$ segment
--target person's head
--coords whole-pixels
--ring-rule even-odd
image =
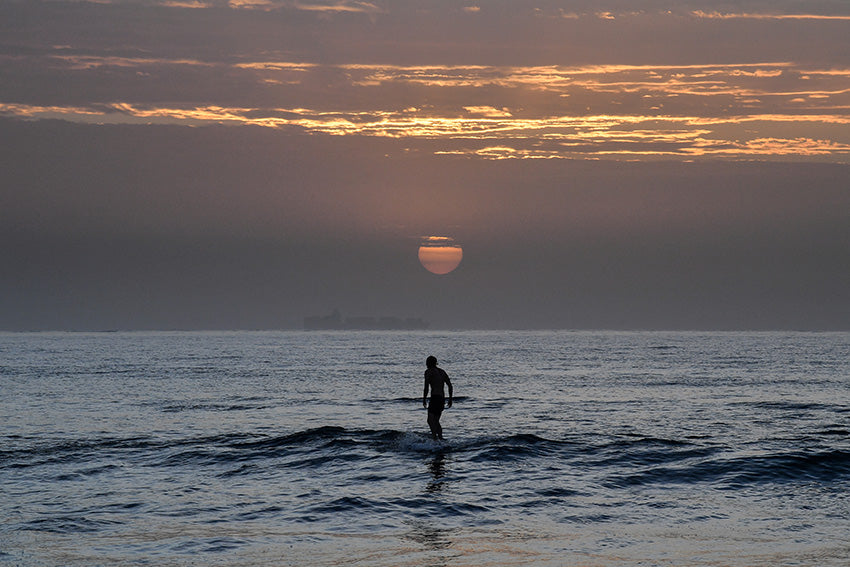
[[[428,356],[426,360],[426,366],[429,368],[433,368],[437,366],[437,361],[436,357],[432,356]]]

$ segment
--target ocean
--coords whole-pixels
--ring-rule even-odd
[[[217,565],[236,566],[474,566],[495,565],[588,566],[680,565],[685,566],[847,566],[850,554],[850,333],[544,332],[291,332],[0,333],[0,565],[29,566]],[[454,384],[454,406],[442,414],[446,442],[431,441],[421,400],[425,357],[433,353]]]

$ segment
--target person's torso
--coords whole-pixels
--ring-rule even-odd
[[[431,389],[431,395],[437,397],[445,397],[445,384],[447,376],[443,370],[435,367],[426,370],[425,375]]]

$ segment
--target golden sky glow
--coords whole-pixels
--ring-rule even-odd
[[[47,106],[0,102],[0,114],[27,118],[53,118],[102,123],[242,124],[274,128],[295,127],[308,132],[335,135],[363,135],[406,139],[443,140],[451,143],[435,152],[492,159],[579,157],[641,159],[678,157],[689,159],[703,157],[742,158],[795,156],[847,163],[850,152],[850,69],[819,68],[786,62],[724,65],[595,65],[582,67],[394,66],[356,64],[330,67],[287,61],[257,61],[232,64],[229,72],[246,73],[255,84],[283,85],[297,92],[308,87],[315,74],[344,74],[340,89],[390,89],[397,85],[418,86],[426,96],[441,92],[457,98],[457,103],[437,105],[420,101],[400,109],[379,106],[354,108],[330,94],[322,108],[212,105],[196,106],[166,106],[115,101],[90,106]],[[58,52],[50,58],[71,73],[102,69],[139,69],[171,67],[227,69],[221,65],[185,58],[161,60],[149,58],[78,56]],[[520,97],[506,98],[503,92],[522,93]]]
[[[624,47],[619,60],[581,64],[554,64],[548,51],[538,57],[540,64],[489,65],[484,57],[472,63],[461,50],[450,64],[441,50],[431,63],[376,62],[374,54],[330,62],[308,57],[285,57],[271,48],[222,58],[177,52],[171,55],[150,50],[76,50],[71,42],[57,42],[41,51],[0,53],[0,65],[23,74],[19,84],[26,84],[33,68],[79,85],[88,84],[92,93],[58,97],[0,97],[0,115],[28,119],[58,118],[69,121],[112,124],[243,125],[294,130],[316,135],[365,136],[398,139],[408,149],[425,148],[432,153],[482,159],[752,159],[850,162],[850,63],[837,57],[830,61],[809,57],[794,60],[795,50],[766,50],[777,59],[754,59],[742,51],[737,62],[717,55],[716,45],[677,63],[648,60],[635,64]],[[683,6],[677,11],[653,11],[650,4],[627,11],[608,9],[578,11],[544,3],[529,16],[538,24],[558,21],[569,26],[589,26],[640,26],[650,22],[682,25],[723,26],[730,25],[801,26],[816,39],[821,26],[850,32],[850,13],[829,12],[828,7],[805,14],[777,4],[770,10],[721,11]],[[284,2],[275,0],[170,0],[159,5],[187,14],[227,8],[239,14],[267,11],[278,13],[297,12],[330,26],[371,26],[396,11],[395,4],[353,1]],[[469,24],[494,16],[486,6],[470,4],[444,7]],[[353,38],[345,49],[354,53],[359,46]]]

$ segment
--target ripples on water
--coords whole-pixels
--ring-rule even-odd
[[[509,565],[847,565],[850,506],[849,334],[545,333],[350,333],[145,333],[0,335],[2,445],[0,449],[0,565]],[[434,353],[452,377],[458,398],[442,419],[449,441],[440,444],[429,439],[420,397],[425,355]]]

